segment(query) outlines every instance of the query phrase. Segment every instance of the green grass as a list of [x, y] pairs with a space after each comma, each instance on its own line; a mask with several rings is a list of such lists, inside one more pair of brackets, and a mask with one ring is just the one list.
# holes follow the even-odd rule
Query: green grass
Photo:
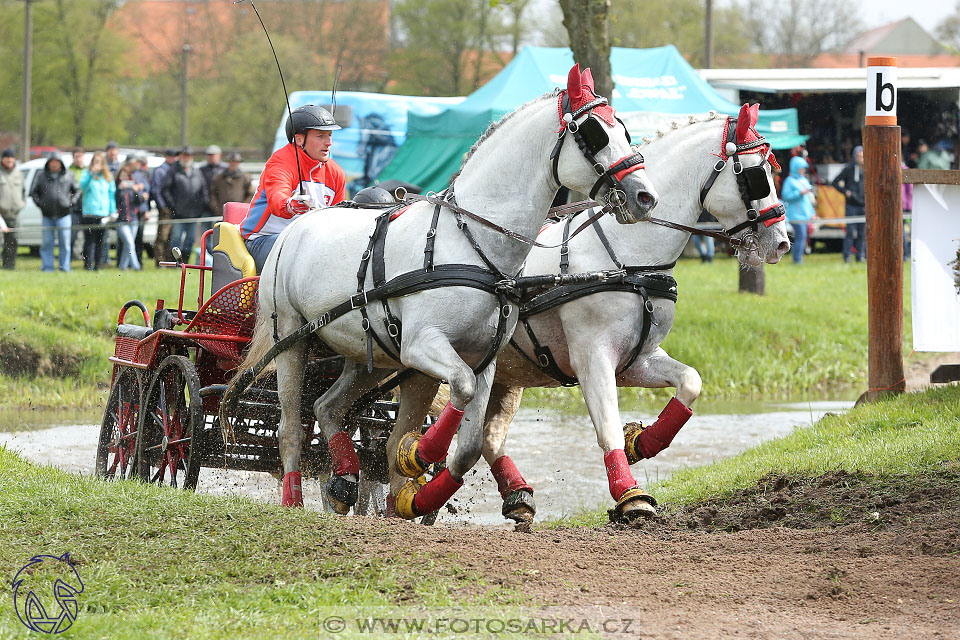
[[[791, 397], [828, 392], [865, 385], [867, 373], [868, 333], [867, 276], [864, 264], [844, 264], [839, 254], [817, 254], [806, 256], [804, 264], [795, 267], [788, 257], [778, 265], [765, 265], [766, 296], [738, 293], [738, 265], [734, 259], [718, 259], [710, 265], [694, 260], [680, 260], [675, 270], [679, 293], [675, 322], [663, 346], [672, 357], [698, 370], [703, 380], [702, 398]], [[529, 390], [524, 394], [528, 401], [565, 401], [572, 406], [583, 403], [579, 390], [575, 388], [555, 390]], [[904, 355], [911, 354], [910, 279], [908, 265], [904, 270]], [[673, 394], [671, 390], [639, 390], [642, 399], [666, 398]], [[621, 401], [636, 399], [637, 390], [620, 389]]]
[[[707, 266], [695, 260], [681, 260], [676, 269], [680, 295], [674, 327], [663, 346], [673, 357], [698, 369], [704, 381], [703, 398], [786, 397], [864, 386], [867, 367], [867, 282], [865, 265], [845, 265], [837, 254], [810, 255], [799, 268], [787, 262], [765, 266], [767, 295], [761, 297], [738, 293], [738, 263], [724, 257]], [[0, 298], [0, 408], [54, 408], [66, 406], [93, 408], [104, 404], [111, 369], [106, 359], [113, 351], [113, 333], [121, 304], [136, 297], [152, 308], [158, 298], [164, 298], [168, 307], [175, 306], [179, 293], [179, 270], [154, 268], [149, 260], [144, 272], [120, 272], [112, 268], [94, 274], [78, 269], [69, 274], [47, 274], [39, 272], [39, 259], [20, 256], [17, 271], [5, 273]], [[528, 403], [542, 402], [582, 409], [580, 389], [531, 389], [526, 395]], [[910, 345], [909, 275], [905, 276], [905, 344]], [[640, 390], [645, 399], [666, 398], [673, 390]], [[196, 280], [188, 281], [187, 307], [195, 306]], [[621, 390], [622, 400], [636, 399], [636, 390]]]
[[[813, 477], [831, 471], [864, 472], [882, 477], [897, 474], [921, 474], [938, 466], [943, 462], [960, 460], [960, 386], [953, 385], [895, 397], [857, 407], [841, 415], [828, 415], [811, 427], [796, 429], [791, 435], [764, 443], [731, 458], [707, 465], [683, 469], [647, 489], [667, 510], [713, 498], [723, 498], [756, 484], [758, 480], [769, 473]], [[605, 508], [586, 512], [551, 524], [598, 526], [608, 520]], [[634, 471], [642, 473], [642, 464]]]
[[[473, 607], [510, 605], [523, 601], [517, 592], [491, 586], [443, 553], [409, 553], [398, 547], [394, 554], [364, 547], [364, 540], [377, 539], [378, 528], [390, 528], [391, 523], [349, 519], [238, 498], [219, 498], [128, 482], [109, 483], [32, 464], [0, 446], [0, 574], [10, 579], [35, 554], [59, 555], [68, 551], [85, 585], [77, 621], [67, 635], [79, 638], [156, 638], [317, 637], [321, 607], [361, 607], [395, 605], [408, 601], [424, 607]], [[0, 638], [28, 636], [14, 613], [13, 599], [8, 592], [0, 601]]]
[[[143, 272], [108, 270], [87, 273], [77, 261], [71, 273], [42, 273], [38, 258], [22, 255], [18, 257], [16, 271], [4, 273], [0, 299], [0, 408], [18, 408], [103, 407], [111, 373], [107, 357], [113, 353], [117, 316], [123, 303], [132, 299], [142, 300], [151, 312], [158, 298], [165, 299], [167, 306], [176, 305], [179, 294], [180, 272], [176, 269], [157, 269], [149, 259]], [[128, 322], [143, 323], [142, 315], [134, 308], [126, 316]], [[195, 306], [196, 283], [188, 288]]]

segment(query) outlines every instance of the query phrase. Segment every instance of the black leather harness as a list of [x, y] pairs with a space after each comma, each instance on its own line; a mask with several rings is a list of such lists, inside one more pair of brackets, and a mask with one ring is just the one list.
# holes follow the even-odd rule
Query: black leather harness
[[[641, 333], [638, 341], [631, 350], [624, 365], [615, 374], [620, 375], [634, 363], [649, 335], [650, 328], [654, 323], [652, 298], [662, 298], [677, 302], [677, 282], [672, 276], [658, 272], [670, 270], [676, 265], [676, 261], [667, 264], [626, 266], [622, 264], [598, 222], [594, 221], [592, 225], [607, 253], [621, 275], [604, 281], [567, 284], [554, 287], [523, 302], [520, 307], [519, 320], [530, 339], [533, 347], [533, 357], [525, 352], [512, 337], [510, 343], [516, 350], [545, 374], [565, 386], [576, 386], [579, 381], [563, 372], [559, 367], [549, 347], [541, 344], [528, 321], [530, 317], [583, 297], [602, 292], [613, 291], [636, 293], [642, 297]], [[565, 220], [560, 262], [560, 274], [566, 274], [569, 268], [569, 230], [576, 213]]]

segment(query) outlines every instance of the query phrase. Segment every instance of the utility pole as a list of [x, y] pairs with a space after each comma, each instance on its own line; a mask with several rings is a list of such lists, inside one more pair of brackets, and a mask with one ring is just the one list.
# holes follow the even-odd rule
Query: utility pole
[[712, 38], [712, 0], [705, 0], [705, 44], [703, 68], [707, 69], [712, 68], [712, 51], [713, 47]]
[[23, 57], [22, 105], [21, 124], [21, 161], [28, 161], [30, 157], [30, 131], [31, 97], [32, 53], [32, 0], [25, 0], [24, 52]]
[[188, 57], [193, 48], [190, 43], [191, 37], [190, 29], [192, 17], [197, 11], [193, 6], [188, 6], [185, 11], [184, 18], [184, 43], [182, 49], [181, 92], [181, 126], [180, 137], [181, 147], [186, 146], [187, 142], [188, 124]]
[[185, 43], [182, 49], [181, 91], [181, 116], [180, 139], [181, 147], [186, 146], [187, 142], [188, 114], [187, 116], [188, 98], [187, 82], [188, 76], [188, 56], [191, 50], [191, 44]]

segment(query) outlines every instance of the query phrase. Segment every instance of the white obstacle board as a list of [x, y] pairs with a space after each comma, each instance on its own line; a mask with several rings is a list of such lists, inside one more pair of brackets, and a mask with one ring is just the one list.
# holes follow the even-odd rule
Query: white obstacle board
[[960, 352], [960, 298], [955, 287], [954, 261], [960, 244], [960, 186], [916, 184], [914, 190], [912, 232], [912, 266], [911, 270], [913, 347], [915, 351]]

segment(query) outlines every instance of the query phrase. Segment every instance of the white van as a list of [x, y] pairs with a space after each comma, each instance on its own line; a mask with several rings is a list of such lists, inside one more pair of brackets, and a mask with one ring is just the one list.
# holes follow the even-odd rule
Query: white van
[[[25, 196], [25, 207], [19, 212], [17, 227], [21, 229], [17, 235], [19, 246], [28, 246], [33, 254], [38, 252], [42, 242], [42, 214], [39, 208], [29, 196], [36, 178], [46, 164], [48, 157], [35, 159], [19, 164], [17, 168], [24, 174]], [[144, 229], [143, 240], [144, 244], [152, 254], [152, 248], [157, 232], [157, 215], [155, 203], [151, 202], [151, 216]], [[72, 255], [76, 259], [82, 255], [84, 238], [82, 232], [76, 234]], [[146, 154], [150, 172], [164, 162], [164, 157]], [[65, 167], [69, 167], [72, 162], [72, 153], [63, 152], [59, 154]], [[121, 161], [131, 154], [145, 153], [134, 149], [121, 149], [119, 155]], [[88, 165], [93, 156], [92, 152], [84, 153], [84, 164]], [[110, 234], [114, 240], [116, 234]]]

